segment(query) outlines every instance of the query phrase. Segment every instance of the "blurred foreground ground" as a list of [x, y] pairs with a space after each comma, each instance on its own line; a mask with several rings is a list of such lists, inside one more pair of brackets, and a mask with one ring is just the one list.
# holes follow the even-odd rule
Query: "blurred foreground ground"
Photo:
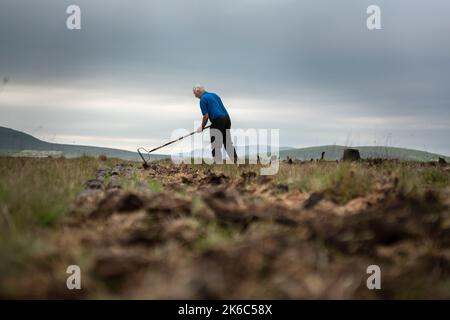
[[[433, 163], [405, 163], [390, 161], [282, 163], [278, 176], [260, 176], [258, 166], [240, 166], [174, 165], [168, 161], [154, 163], [146, 171], [137, 163], [89, 158], [69, 159], [26, 159], [1, 157], [0, 165], [0, 298], [244, 298], [309, 299], [321, 298], [380, 299], [411, 298], [450, 298], [450, 166]], [[74, 264], [80, 266], [82, 274], [82, 290], [68, 290], [66, 286], [66, 267]], [[380, 266], [382, 274], [381, 290], [368, 290], [366, 267], [376, 264]]]

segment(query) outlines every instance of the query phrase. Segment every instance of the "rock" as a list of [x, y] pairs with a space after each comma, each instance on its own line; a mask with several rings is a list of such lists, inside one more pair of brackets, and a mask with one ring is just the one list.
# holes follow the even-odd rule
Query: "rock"
[[342, 160], [347, 161], [358, 161], [361, 159], [360, 154], [358, 149], [345, 149], [344, 152]]

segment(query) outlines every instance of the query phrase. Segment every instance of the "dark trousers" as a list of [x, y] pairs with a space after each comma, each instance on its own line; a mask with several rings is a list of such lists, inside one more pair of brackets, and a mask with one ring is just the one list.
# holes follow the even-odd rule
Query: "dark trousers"
[[[229, 117], [222, 117], [224, 118], [215, 119], [211, 121], [211, 132], [210, 130], [211, 139], [212, 155], [216, 163], [222, 163], [223, 159], [221, 150], [223, 145], [225, 146], [227, 154], [233, 161], [235, 164], [237, 161], [237, 156], [236, 151], [232, 143], [232, 140], [230, 132], [231, 125], [231, 121]], [[219, 130], [217, 131], [221, 133], [220, 139], [215, 137], [213, 129]]]

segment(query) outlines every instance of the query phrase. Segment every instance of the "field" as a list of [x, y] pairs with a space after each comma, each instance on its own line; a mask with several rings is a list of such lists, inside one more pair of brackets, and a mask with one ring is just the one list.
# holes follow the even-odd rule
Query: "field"
[[[450, 168], [447, 164], [368, 160], [357, 162], [282, 162], [277, 176], [260, 176], [257, 165], [224, 166], [188, 165], [177, 166], [166, 160], [152, 163], [146, 171], [136, 162], [86, 157], [70, 159], [0, 157], [0, 298], [72, 298], [76, 299], [121, 298], [178, 298], [222, 299], [226, 298], [325, 299], [385, 299], [450, 298]], [[82, 290], [68, 290], [66, 285], [68, 265], [78, 265], [81, 269]], [[381, 290], [369, 290], [366, 285], [369, 265], [378, 265], [381, 270]]]

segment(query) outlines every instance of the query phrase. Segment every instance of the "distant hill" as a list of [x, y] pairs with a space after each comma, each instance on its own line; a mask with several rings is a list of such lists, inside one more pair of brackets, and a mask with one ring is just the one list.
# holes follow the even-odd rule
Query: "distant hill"
[[[84, 155], [93, 156], [105, 155], [111, 157], [127, 160], [141, 160], [137, 153], [118, 149], [89, 146], [51, 143], [40, 140], [28, 134], [12, 129], [0, 126], [0, 154], [7, 155], [32, 155], [35, 150], [37, 155], [48, 154], [61, 154], [67, 157], [76, 157]], [[360, 146], [356, 147], [351, 147], [359, 150], [362, 158], [380, 158], [397, 159], [409, 161], [436, 161], [440, 156], [450, 162], [450, 157], [418, 150], [393, 147], [367, 146]], [[301, 160], [319, 159], [322, 152], [325, 152], [325, 160], [337, 160], [342, 158], [343, 150], [348, 147], [337, 145], [328, 145], [312, 147], [302, 148], [280, 147], [280, 158], [285, 160], [287, 156]], [[253, 154], [257, 153], [257, 146], [250, 146], [246, 147], [237, 147], [238, 156]], [[168, 155], [158, 154], [152, 154], [150, 160], [156, 160], [170, 157]], [[190, 154], [195, 157], [201, 157], [202, 150], [196, 149]], [[209, 146], [205, 154], [209, 156]], [[266, 148], [270, 152], [270, 146]]]
[[[359, 150], [362, 158], [375, 158], [396, 159], [410, 161], [437, 161], [439, 157], [445, 158], [448, 161], [450, 161], [450, 157], [418, 150], [393, 147], [369, 146], [357, 146], [355, 147], [351, 147]], [[280, 151], [280, 158], [285, 160], [288, 155], [291, 158], [302, 160], [319, 159], [322, 152], [325, 152], [324, 160], [337, 160], [342, 158], [343, 150], [350, 147], [348, 147], [337, 145], [329, 145], [325, 146], [321, 146], [284, 150]]]
[[[38, 139], [28, 134], [10, 128], [0, 127], [0, 154], [13, 155], [22, 152], [30, 153], [30, 151], [48, 151], [61, 152], [66, 157], [76, 157], [84, 155], [93, 156], [105, 155], [111, 157], [127, 160], [140, 160], [139, 155], [135, 152], [117, 149], [88, 146], [50, 143]], [[158, 154], [152, 154], [150, 159], [154, 160], [166, 158], [169, 156]]]
[[[450, 162], [450, 157], [418, 150], [394, 147], [370, 146], [365, 146], [349, 147], [338, 145], [326, 145], [324, 146], [319, 146], [302, 148], [282, 147], [279, 148], [279, 154], [281, 159], [285, 159], [289, 156], [291, 158], [301, 160], [320, 159], [322, 152], [325, 152], [324, 160], [338, 160], [342, 158], [344, 149], [349, 148], [355, 148], [359, 150], [362, 158], [372, 158], [397, 159], [407, 161], [437, 161], [440, 156]], [[253, 145], [245, 147], [241, 146], [236, 147], [238, 157], [253, 155], [258, 154], [258, 146]], [[200, 149], [196, 149], [190, 153], [192, 156], [200, 158], [204, 150]], [[209, 146], [205, 150], [205, 157], [211, 157]], [[267, 154], [271, 154], [271, 147], [266, 145]]]

